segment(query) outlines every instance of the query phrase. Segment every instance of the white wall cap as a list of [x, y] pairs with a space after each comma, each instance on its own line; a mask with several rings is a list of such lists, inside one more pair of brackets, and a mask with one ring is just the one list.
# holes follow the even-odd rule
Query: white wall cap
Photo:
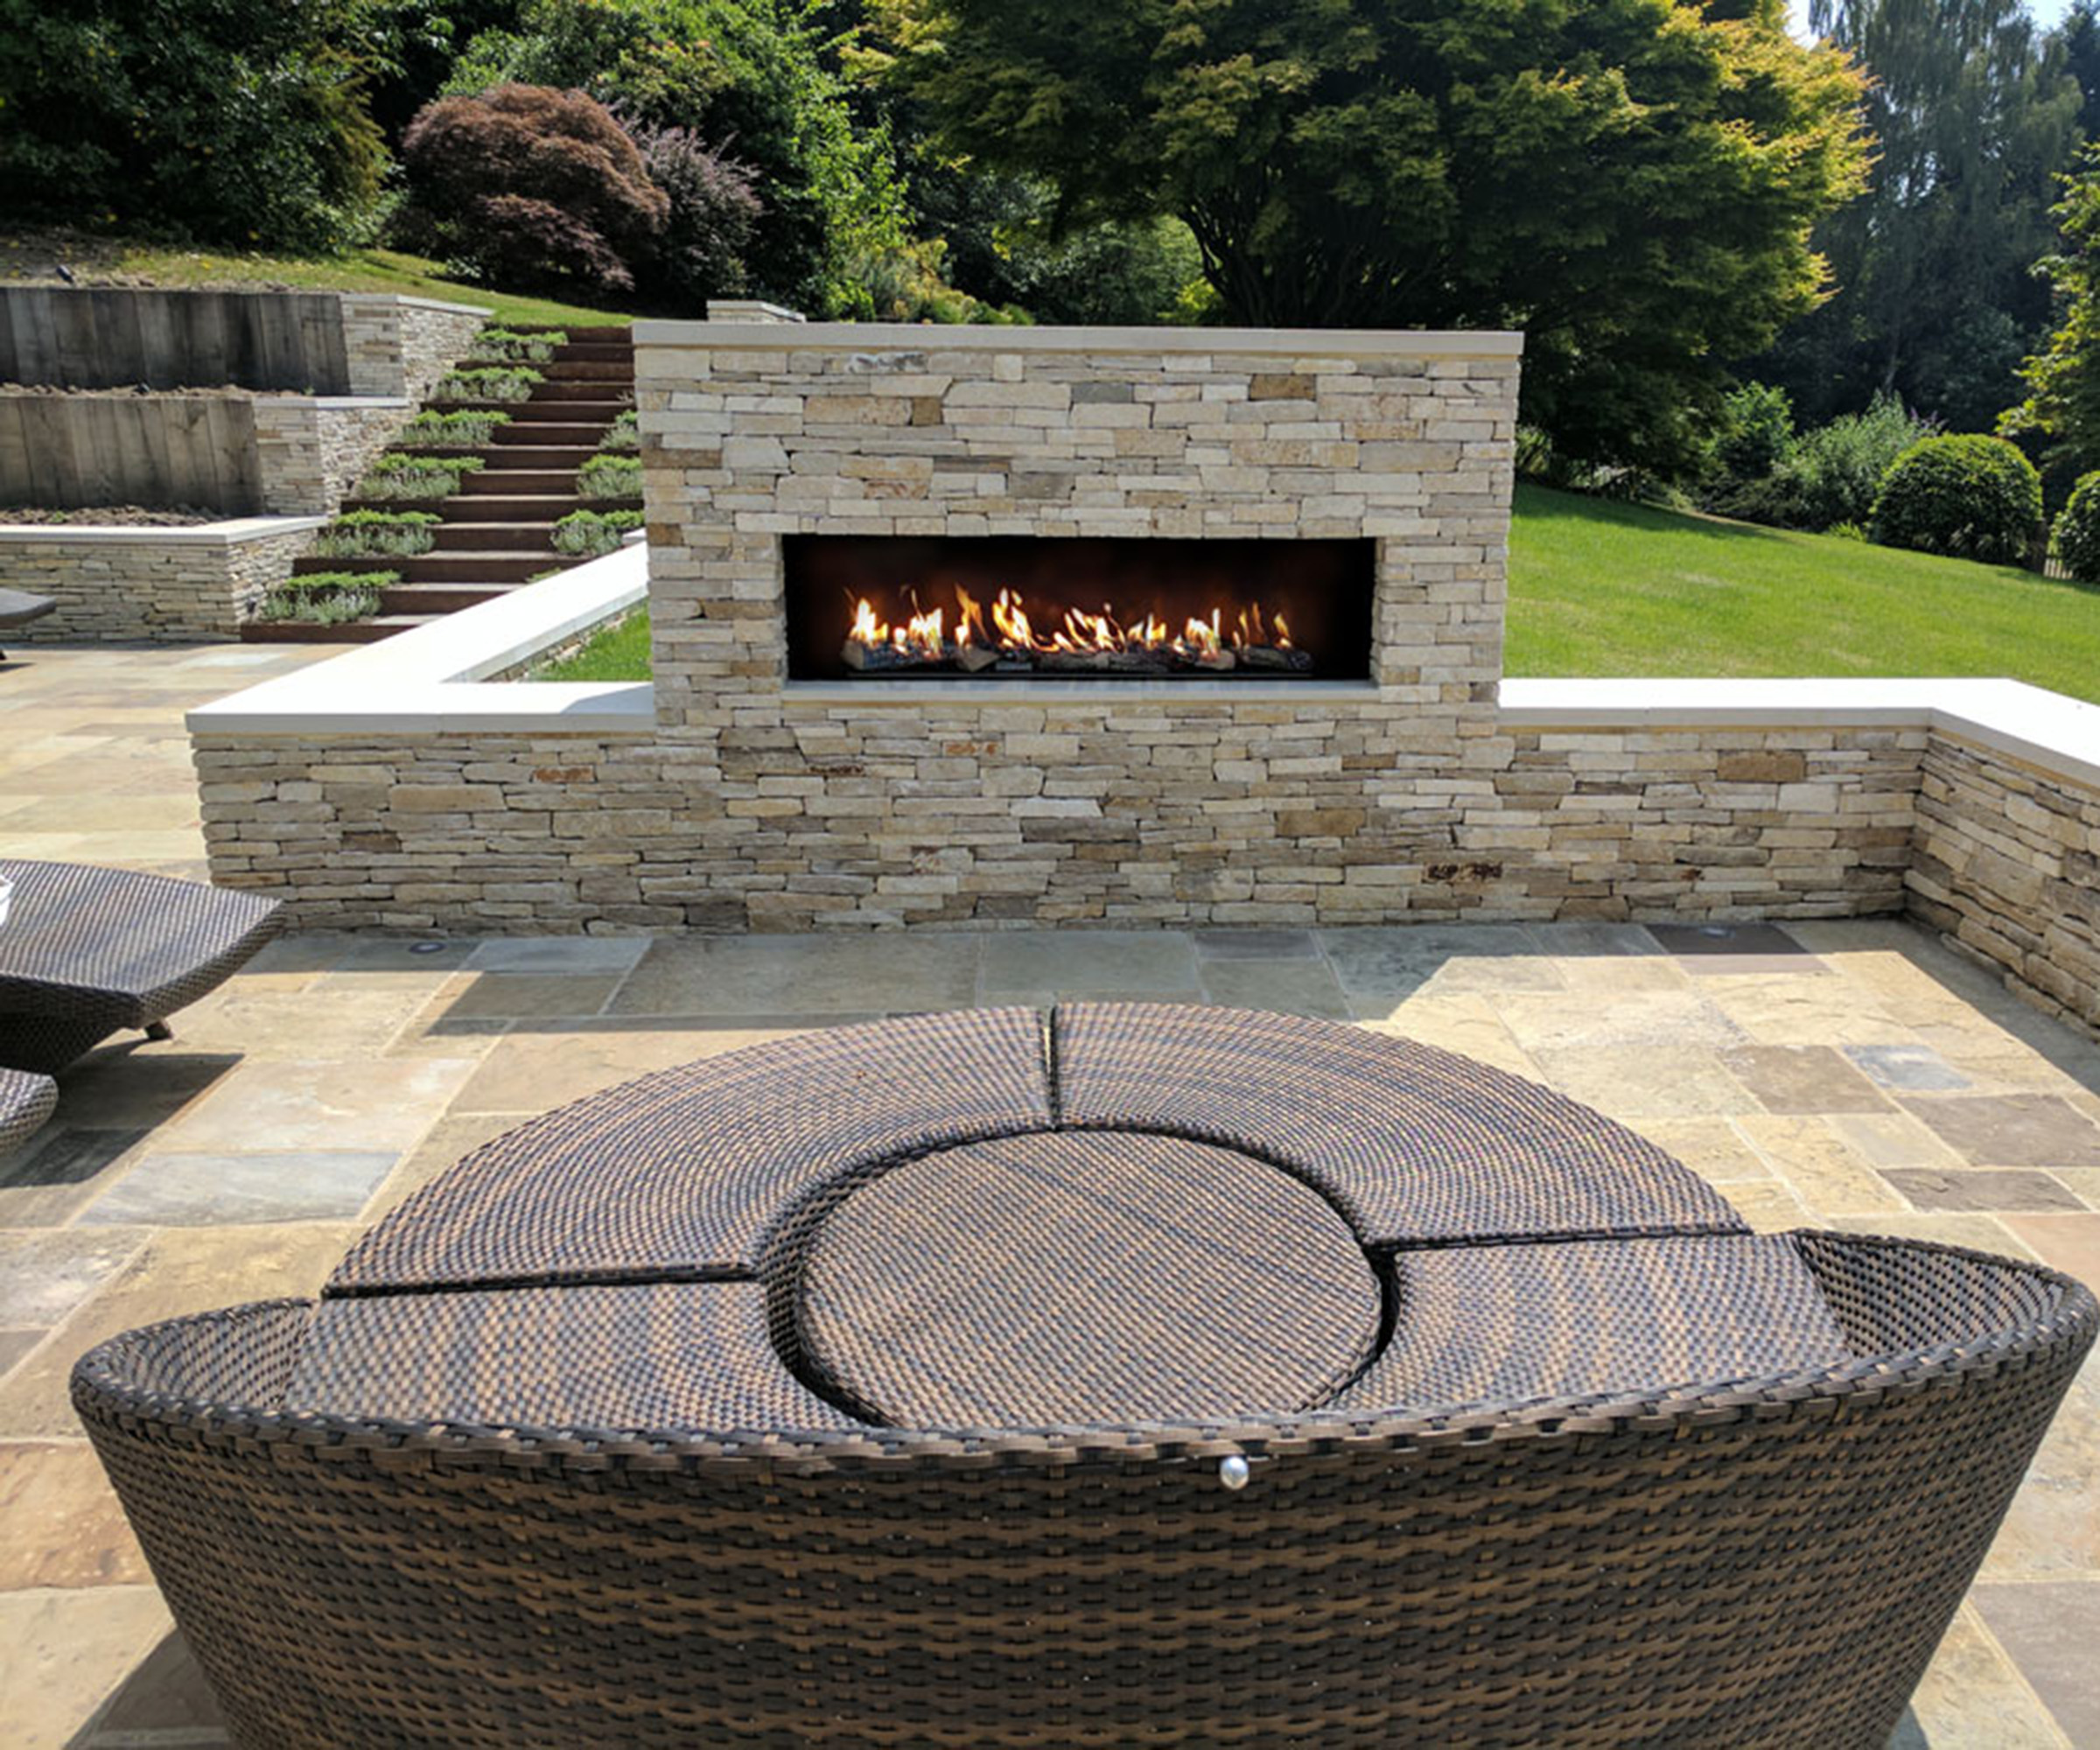
[[1516, 332], [1317, 329], [1213, 328], [1169, 325], [1131, 326], [1005, 326], [866, 323], [808, 323], [784, 335], [779, 323], [643, 320], [634, 324], [637, 347], [690, 348], [699, 351], [822, 349], [856, 353], [891, 350], [1008, 354], [1274, 354], [1298, 358], [1518, 358], [1524, 338]]
[[76, 542], [85, 544], [146, 544], [228, 546], [242, 542], [302, 533], [321, 528], [330, 519], [318, 515], [266, 515], [235, 518], [198, 524], [164, 525], [105, 525], [85, 523], [0, 523], [0, 543]]
[[648, 682], [494, 683], [486, 680], [647, 599], [648, 549], [634, 545], [539, 582], [191, 710], [186, 719], [192, 732], [354, 736], [441, 732], [458, 727], [480, 732], [639, 733], [654, 727], [654, 688]]

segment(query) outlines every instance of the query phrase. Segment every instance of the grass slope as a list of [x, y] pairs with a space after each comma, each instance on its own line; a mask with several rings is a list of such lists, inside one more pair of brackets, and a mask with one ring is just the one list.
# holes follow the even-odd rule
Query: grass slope
[[532, 682], [606, 682], [646, 680], [650, 675], [650, 623], [645, 609], [598, 629], [581, 648], [567, 658], [534, 671], [526, 677]]
[[383, 248], [355, 250], [334, 258], [304, 259], [150, 244], [73, 233], [32, 233], [0, 235], [0, 276], [54, 281], [53, 263], [63, 261], [83, 285], [104, 283], [163, 287], [255, 287], [388, 292], [488, 306], [498, 323], [539, 323], [586, 326], [626, 325], [634, 320], [633, 313], [506, 293], [444, 276], [441, 263]]
[[2086, 699], [2100, 701], [2100, 590], [2041, 578], [2026, 571], [1612, 502], [1522, 485], [1512, 533], [1506, 672], [1522, 676], [2010, 676]]

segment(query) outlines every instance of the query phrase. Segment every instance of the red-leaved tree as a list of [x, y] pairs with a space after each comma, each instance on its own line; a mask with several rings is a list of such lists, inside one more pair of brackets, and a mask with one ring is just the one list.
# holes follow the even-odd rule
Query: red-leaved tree
[[640, 150], [604, 106], [578, 91], [505, 84], [472, 97], [444, 98], [424, 108], [407, 127], [400, 144], [410, 197], [403, 228], [410, 239], [434, 254], [470, 267], [477, 277], [492, 284], [631, 290], [635, 264], [651, 256], [669, 214], [669, 199], [651, 180]]

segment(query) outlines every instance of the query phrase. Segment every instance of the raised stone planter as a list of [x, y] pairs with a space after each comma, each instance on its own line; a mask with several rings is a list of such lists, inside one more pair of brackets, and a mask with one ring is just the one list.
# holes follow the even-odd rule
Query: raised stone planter
[[117, 527], [66, 524], [0, 526], [0, 573], [15, 587], [54, 598], [56, 612], [9, 633], [10, 642], [147, 641], [205, 641], [234, 638], [270, 583], [284, 577], [325, 519], [318, 516], [265, 516], [189, 526]]

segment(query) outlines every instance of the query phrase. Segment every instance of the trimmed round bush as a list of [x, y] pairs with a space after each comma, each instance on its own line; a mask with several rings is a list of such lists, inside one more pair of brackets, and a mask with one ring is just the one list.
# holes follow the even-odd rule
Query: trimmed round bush
[[2054, 540], [2057, 554], [2072, 578], [2082, 583], [2100, 584], [2100, 469], [2082, 475], [2054, 525]]
[[2005, 440], [1975, 433], [1924, 438], [1903, 452], [1884, 476], [1872, 508], [1871, 537], [1884, 544], [1992, 563], [2016, 564], [2026, 559], [2042, 515], [2042, 487], [2038, 472], [2018, 448]]

